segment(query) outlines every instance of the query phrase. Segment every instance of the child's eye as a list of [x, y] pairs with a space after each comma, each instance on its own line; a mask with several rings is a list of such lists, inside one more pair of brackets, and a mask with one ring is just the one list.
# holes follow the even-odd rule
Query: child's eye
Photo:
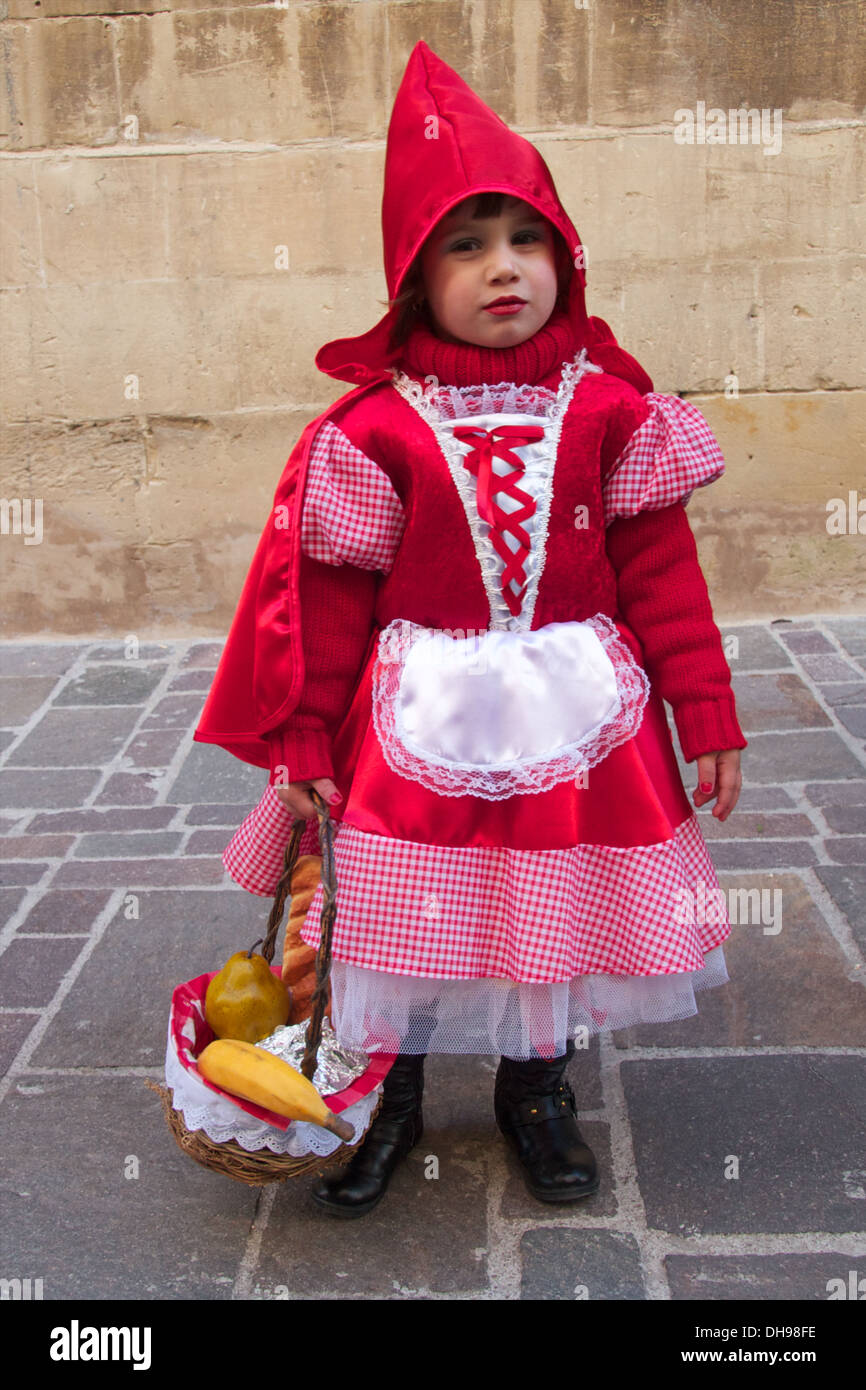
[[[453, 252], [458, 252], [464, 250], [470, 250], [479, 244], [475, 238], [465, 238], [460, 241], [451, 245], [449, 250]], [[513, 240], [518, 241], [522, 238], [528, 238], [532, 241], [540, 241], [543, 239], [539, 233], [528, 229], [514, 234]]]

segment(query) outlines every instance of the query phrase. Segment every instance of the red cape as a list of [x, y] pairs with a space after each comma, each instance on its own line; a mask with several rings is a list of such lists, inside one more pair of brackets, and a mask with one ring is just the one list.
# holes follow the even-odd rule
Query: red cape
[[[594, 364], [626, 380], [643, 393], [652, 389], [652, 381], [637, 361], [621, 349], [606, 322], [586, 314], [584, 291], [586, 280], [580, 239], [559, 198], [547, 164], [533, 145], [508, 127], [422, 39], [412, 50], [394, 105], [388, 131], [382, 213], [383, 248], [389, 300], [395, 298], [427, 236], [453, 206], [476, 192], [501, 191], [526, 201], [548, 218], [564, 241], [572, 262], [568, 305], [577, 351], [585, 345]], [[389, 350], [389, 336], [397, 314], [392, 309], [369, 331], [356, 337], [335, 339], [318, 350], [315, 363], [325, 374], [357, 385], [307, 426], [291, 453], [276, 489], [273, 510], [260, 537], [213, 683], [193, 740], [218, 744], [242, 760], [265, 768], [270, 764], [265, 734], [287, 721], [299, 700], [305, 676], [299, 619], [300, 521], [308, 458], [315, 433], [337, 407], [390, 377], [390, 369], [398, 364], [403, 349]]]

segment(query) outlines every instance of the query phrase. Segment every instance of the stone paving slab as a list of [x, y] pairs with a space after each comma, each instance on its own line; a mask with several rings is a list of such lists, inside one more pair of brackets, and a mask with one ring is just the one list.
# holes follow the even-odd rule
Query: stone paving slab
[[720, 628], [725, 649], [726, 657], [733, 673], [755, 670], [793, 670], [790, 654], [774, 630], [762, 624], [726, 626]]
[[[797, 1054], [728, 1056], [623, 1060], [621, 1071], [648, 1227], [673, 1233], [706, 1234], [853, 1232], [866, 1236], [866, 1204], [862, 1198], [866, 1179], [866, 1071], [862, 1056]], [[660, 1106], [672, 1123], [659, 1125]]]
[[57, 933], [89, 934], [99, 916], [107, 905], [111, 895], [110, 889], [61, 890], [49, 889], [32, 904], [19, 928], [20, 934]]
[[811, 1255], [699, 1256], [670, 1255], [665, 1259], [665, 1266], [673, 1297], [681, 1300], [826, 1301], [830, 1293], [839, 1294], [841, 1285], [850, 1287], [852, 1270], [855, 1277], [855, 1288], [866, 1269], [866, 1241], [852, 1253], [820, 1254]]
[[144, 666], [139, 663], [126, 662], [122, 665], [105, 665], [89, 667], [78, 676], [70, 680], [58, 694], [55, 701], [57, 706], [100, 706], [133, 705], [145, 703], [162, 679], [164, 669], [157, 664]]
[[587, 1300], [598, 1301], [642, 1299], [645, 1295], [638, 1241], [632, 1236], [623, 1232], [552, 1229], [526, 1231], [521, 1239], [522, 1274], [521, 1299]]
[[830, 726], [831, 720], [797, 674], [756, 674], [733, 671], [732, 682], [741, 725], [748, 724], [750, 734], [765, 730], [820, 728]]
[[[164, 1061], [168, 1012], [172, 990], [182, 982], [218, 967], [235, 951], [264, 935], [267, 920], [261, 906], [266, 902], [235, 888], [234, 892], [149, 890], [137, 893], [134, 908], [126, 896], [54, 1017], [30, 1062], [36, 1067], [113, 1066], [153, 1066]], [[44, 944], [55, 948], [62, 944], [55, 940]], [[126, 912], [134, 910], [139, 916], [129, 919]], [[27, 946], [41, 944], [32, 937]]]
[[3, 1232], [4, 1258], [43, 1277], [45, 1299], [214, 1300], [230, 1299], [237, 1263], [253, 1218], [257, 1190], [217, 1178], [187, 1158], [179, 1149], [166, 1128], [158, 1095], [147, 1090], [141, 1076], [83, 1075], [46, 1075], [36, 1072], [12, 1086], [3, 1103], [4, 1121], [1, 1143], [4, 1198]]
[[[866, 1271], [866, 730], [866, 620], [806, 617], [795, 621], [722, 627], [747, 738], [741, 805], [723, 825], [706, 808], [699, 816], [729, 907], [744, 905], [725, 945], [729, 984], [698, 994], [698, 1013], [687, 1020], [595, 1035], [569, 1064], [583, 1131], [599, 1158], [601, 1190], [580, 1203], [541, 1204], [531, 1197], [492, 1113], [496, 1058], [433, 1056], [426, 1061], [425, 1134], [375, 1212], [360, 1222], [336, 1222], [311, 1201], [312, 1176], [256, 1190], [207, 1171], [179, 1152], [144, 1077], [162, 1078], [170, 989], [263, 935], [270, 902], [239, 890], [222, 868], [221, 851], [262, 792], [267, 774], [191, 737], [223, 646], [210, 640], [143, 642], [132, 656], [123, 641], [0, 644], [0, 1011], [4, 1169], [4, 1258], [45, 1283], [49, 1298], [196, 1299], [576, 1300], [827, 1299], [828, 1280]], [[687, 791], [695, 786], [697, 767], [677, 754]], [[740, 1177], [724, 1176], [735, 1157]]]
[[862, 952], [866, 953], [866, 864], [846, 868], [825, 866], [816, 869], [816, 875], [832, 897], [837, 907], [846, 917], [854, 937]]
[[308, 1194], [313, 1179], [302, 1178], [280, 1187], [261, 1246], [255, 1281], [264, 1288], [287, 1285], [295, 1297], [306, 1298], [342, 1296], [344, 1290], [356, 1297], [389, 1298], [422, 1294], [485, 1295], [489, 1292], [487, 1196], [492, 1149], [486, 1125], [441, 1128], [425, 1118], [425, 1129], [421, 1141], [395, 1173], [385, 1199], [364, 1220], [339, 1221], [317, 1208]]

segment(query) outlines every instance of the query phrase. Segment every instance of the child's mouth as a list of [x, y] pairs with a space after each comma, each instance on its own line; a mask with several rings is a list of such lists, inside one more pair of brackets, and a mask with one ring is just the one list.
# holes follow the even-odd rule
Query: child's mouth
[[525, 307], [525, 301], [514, 299], [501, 300], [485, 306], [485, 312], [500, 316], [510, 316], [515, 314]]

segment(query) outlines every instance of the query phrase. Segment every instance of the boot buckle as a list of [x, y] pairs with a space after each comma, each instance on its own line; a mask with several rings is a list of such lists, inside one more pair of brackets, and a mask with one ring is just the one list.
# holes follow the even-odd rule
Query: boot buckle
[[512, 1124], [524, 1125], [536, 1124], [549, 1119], [557, 1119], [568, 1113], [574, 1115], [576, 1106], [573, 1092], [567, 1082], [558, 1087], [554, 1095], [542, 1096], [531, 1096], [516, 1104], [508, 1107]]

